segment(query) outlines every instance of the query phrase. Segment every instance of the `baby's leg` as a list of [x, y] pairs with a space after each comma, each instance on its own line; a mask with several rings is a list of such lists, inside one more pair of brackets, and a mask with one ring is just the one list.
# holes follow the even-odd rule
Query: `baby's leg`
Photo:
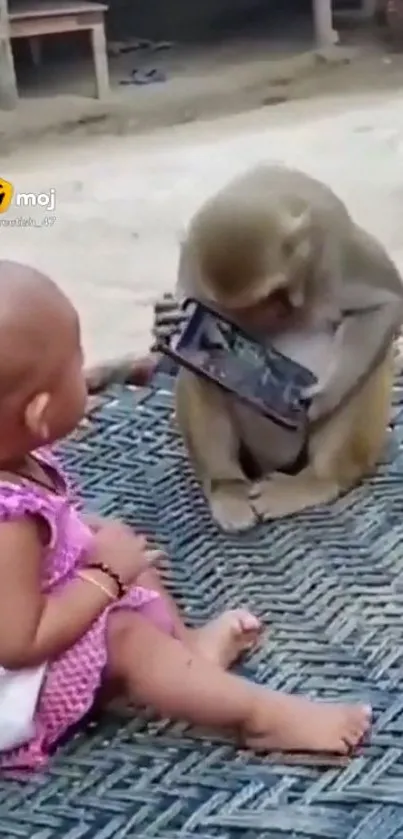
[[137, 705], [150, 706], [162, 717], [220, 730], [229, 729], [240, 736], [242, 744], [258, 751], [276, 750], [305, 752], [309, 751], [345, 754], [358, 745], [370, 727], [370, 709], [359, 705], [330, 705], [272, 692], [227, 672], [174, 638], [161, 632], [138, 613], [122, 611], [110, 614], [108, 628], [109, 662], [107, 676], [123, 685], [130, 700]]
[[[260, 621], [246, 609], [237, 609], [229, 610], [199, 629], [191, 629], [186, 626], [173, 599], [164, 586], [156, 569], [148, 569], [139, 576], [137, 583], [144, 587], [158, 592], [169, 615], [173, 628], [174, 636], [188, 647], [218, 665], [225, 668], [230, 666], [245, 652], [251, 649], [256, 643], [262, 632], [262, 626]], [[161, 615], [161, 601], [154, 601], [142, 608], [141, 612], [144, 617], [163, 630], [163, 619]]]

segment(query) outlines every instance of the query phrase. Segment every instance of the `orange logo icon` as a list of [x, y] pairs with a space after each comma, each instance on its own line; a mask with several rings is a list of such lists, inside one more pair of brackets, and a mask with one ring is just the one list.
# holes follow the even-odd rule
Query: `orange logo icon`
[[14, 190], [13, 185], [9, 182], [0, 177], [0, 214], [5, 212], [9, 209], [13, 196]]

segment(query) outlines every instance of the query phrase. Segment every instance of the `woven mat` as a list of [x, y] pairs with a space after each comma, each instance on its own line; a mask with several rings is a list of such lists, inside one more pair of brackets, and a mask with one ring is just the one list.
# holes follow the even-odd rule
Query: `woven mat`
[[403, 464], [403, 379], [395, 392], [395, 427], [390, 436], [388, 459], [375, 478], [331, 506], [261, 527], [244, 536], [226, 537], [212, 524], [203, 498], [191, 474], [172, 422], [171, 378], [159, 374], [153, 392], [124, 390], [106, 396], [90, 423], [66, 449], [66, 456], [92, 510], [122, 516], [151, 534], [168, 549], [172, 562], [172, 585], [196, 623], [227, 606], [246, 603], [271, 625], [270, 638], [246, 665], [248, 675], [274, 688], [342, 699], [362, 697], [371, 701], [376, 712], [372, 746], [344, 768], [285, 764], [275, 757], [264, 759], [236, 751], [231, 744], [179, 725], [155, 722], [146, 716], [135, 719], [109, 716], [91, 722], [55, 755], [47, 774], [0, 784], [0, 837], [36, 839], [122, 839], [128, 837], [228, 839], [281, 839], [291, 835], [297, 839], [403, 839]]

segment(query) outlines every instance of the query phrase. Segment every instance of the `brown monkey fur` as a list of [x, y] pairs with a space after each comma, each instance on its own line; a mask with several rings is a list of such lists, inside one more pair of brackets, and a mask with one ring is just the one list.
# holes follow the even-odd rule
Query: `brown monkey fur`
[[[319, 330], [327, 334], [328, 356], [327, 372], [320, 373], [310, 409], [306, 464], [296, 475], [283, 472], [296, 459], [302, 442], [278, 438], [278, 427], [207, 382], [182, 368], [178, 376], [176, 394], [176, 419], [215, 520], [224, 530], [236, 532], [251, 527], [257, 521], [285, 516], [338, 497], [375, 468], [383, 449], [389, 420], [393, 375], [393, 341], [403, 322], [403, 288], [400, 275], [382, 246], [352, 220], [345, 206], [327, 186], [303, 173], [280, 166], [261, 166], [237, 178], [210, 200], [195, 214], [181, 248], [177, 290], [179, 296], [192, 296], [212, 302], [235, 317], [242, 326], [256, 329], [262, 341], [275, 342], [283, 333], [298, 334], [301, 324], [307, 340]], [[241, 464], [241, 449], [245, 449], [260, 480], [251, 480]], [[280, 317], [271, 301], [277, 305], [280, 294]], [[294, 358], [298, 358], [298, 336]]]

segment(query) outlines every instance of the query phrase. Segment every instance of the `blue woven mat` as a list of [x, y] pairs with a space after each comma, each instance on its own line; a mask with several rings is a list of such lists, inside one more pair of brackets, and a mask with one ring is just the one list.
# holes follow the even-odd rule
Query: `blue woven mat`
[[47, 773], [24, 782], [0, 782], [0, 837], [36, 839], [123, 839], [129, 837], [228, 839], [285, 839], [403, 839], [403, 490], [403, 382], [395, 389], [395, 426], [386, 463], [375, 478], [334, 505], [259, 528], [240, 537], [223, 536], [211, 521], [202, 496], [192, 476], [172, 423], [171, 379], [160, 374], [152, 393], [123, 390], [105, 399], [89, 426], [66, 448], [66, 456], [92, 509], [123, 516], [152, 535], [167, 548], [172, 559], [172, 585], [196, 623], [229, 605], [246, 603], [272, 626], [269, 643], [246, 664], [250, 676], [275, 688], [343, 699], [363, 697], [371, 701], [376, 712], [372, 746], [345, 769], [287, 765], [236, 751], [230, 744], [188, 731], [185, 726], [108, 716], [92, 723], [57, 753]]

